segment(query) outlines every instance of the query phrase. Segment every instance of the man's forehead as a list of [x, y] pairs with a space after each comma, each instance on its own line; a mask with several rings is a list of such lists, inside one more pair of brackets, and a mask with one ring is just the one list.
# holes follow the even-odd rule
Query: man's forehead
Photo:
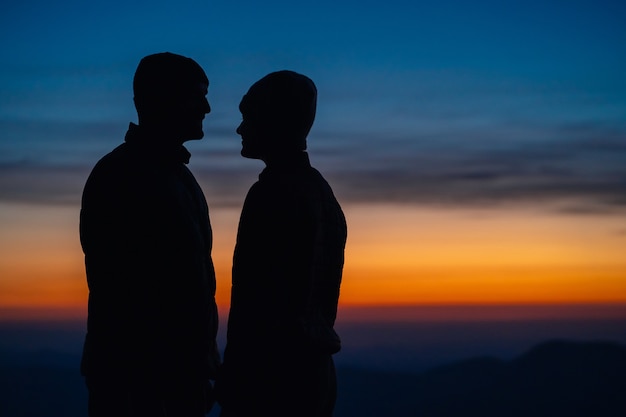
[[179, 87], [178, 93], [181, 95], [207, 95], [209, 86], [208, 82], [203, 81], [201, 82], [193, 82], [184, 84]]
[[241, 113], [249, 113], [251, 108], [250, 103], [250, 98], [248, 94], [245, 94], [242, 98], [239, 105], [239, 109]]
[[253, 91], [248, 91], [242, 98], [240, 103], [239, 108], [242, 113], [258, 112], [268, 108], [269, 103], [266, 96], [262, 95], [257, 92]]

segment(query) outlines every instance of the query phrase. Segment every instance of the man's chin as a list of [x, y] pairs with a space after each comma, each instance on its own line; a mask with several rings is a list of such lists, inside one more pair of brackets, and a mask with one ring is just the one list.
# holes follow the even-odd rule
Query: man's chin
[[204, 132], [202, 131], [198, 131], [200, 132], [193, 132], [189, 134], [185, 140], [199, 140], [203, 139], [204, 135]]
[[253, 159], [261, 159], [261, 157], [258, 152], [253, 152], [255, 151], [243, 147], [240, 152], [241, 156], [246, 158]]

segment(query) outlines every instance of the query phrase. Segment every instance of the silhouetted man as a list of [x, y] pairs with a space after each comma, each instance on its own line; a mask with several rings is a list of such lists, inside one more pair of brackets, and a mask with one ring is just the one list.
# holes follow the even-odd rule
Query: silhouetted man
[[219, 360], [216, 339], [218, 320], [215, 299], [215, 275], [211, 257], [212, 235], [205, 198], [199, 186], [186, 165], [191, 156], [182, 143], [203, 137], [202, 122], [210, 108], [207, 98], [208, 80], [202, 68], [192, 59], [168, 52], [143, 57], [137, 68], [133, 82], [134, 100], [138, 115], [138, 124], [131, 123], [124, 142], [97, 163], [87, 181], [83, 194], [80, 224], [80, 235], [85, 257], [89, 296], [88, 327], [81, 366], [89, 392], [89, 413], [91, 417], [169, 416], [184, 417], [203, 416], [210, 404], [211, 390], [209, 379], [214, 379]]
[[243, 120], [237, 130], [242, 138], [242, 157], [264, 160], [266, 167], [248, 193], [242, 212], [234, 256], [231, 304], [224, 362], [216, 382], [216, 391], [223, 417], [274, 416], [305, 417], [331, 416], [336, 396], [335, 371], [331, 355], [340, 349], [340, 341], [333, 328], [336, 317], [346, 238], [346, 225], [343, 213], [329, 185], [318, 171], [311, 167], [306, 150], [306, 139], [315, 117], [317, 91], [312, 81], [305, 76], [289, 71], [280, 71], [268, 75], [253, 85], [241, 101], [240, 108]]

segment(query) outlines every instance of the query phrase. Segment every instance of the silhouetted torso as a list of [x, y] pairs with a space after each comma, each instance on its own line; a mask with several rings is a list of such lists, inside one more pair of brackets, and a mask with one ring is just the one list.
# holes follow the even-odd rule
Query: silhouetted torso
[[222, 400], [227, 415], [287, 415], [297, 409], [299, 416], [325, 415], [322, 410], [331, 410], [334, 403], [334, 371], [331, 356], [340, 346], [333, 328], [336, 316], [346, 240], [346, 225], [344, 215], [328, 184], [317, 170], [311, 167], [306, 153], [301, 152], [281, 164], [268, 166], [250, 190], [242, 210], [233, 265], [233, 285], [228, 327], [228, 338], [224, 360], [222, 386], [227, 398]]
[[141, 374], [146, 378], [167, 375], [193, 375], [203, 378], [213, 377], [219, 361], [215, 345], [217, 314], [215, 302], [215, 276], [210, 254], [212, 239], [207, 207], [202, 191], [186, 166], [190, 155], [184, 147], [159, 144], [159, 137], [149, 137], [132, 123], [124, 143], [100, 160], [92, 172], [84, 189], [81, 213], [80, 234], [85, 257], [89, 290], [88, 330], [81, 369], [87, 377], [105, 374]]

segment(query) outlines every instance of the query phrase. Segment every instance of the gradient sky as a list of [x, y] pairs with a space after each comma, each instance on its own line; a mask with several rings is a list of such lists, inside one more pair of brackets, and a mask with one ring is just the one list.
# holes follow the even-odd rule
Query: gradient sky
[[168, 50], [195, 58], [205, 69], [210, 79], [209, 99], [214, 110], [205, 121], [205, 140], [187, 144], [192, 156], [190, 166], [206, 193], [214, 229], [219, 304], [227, 307], [231, 260], [240, 206], [263, 164], [239, 157], [238, 101], [252, 83], [273, 70], [290, 69], [309, 75], [319, 89], [318, 116], [308, 142], [312, 162], [330, 181], [348, 217], [349, 237], [342, 300], [343, 305], [405, 304], [626, 303], [626, 3], [622, 1], [382, 1], [148, 1], [60, 1], [3, 2], [0, 10], [0, 316], [53, 309], [84, 313], [87, 292], [77, 229], [80, 196], [87, 174], [99, 158], [122, 142], [129, 121], [137, 121], [132, 102], [132, 75], [141, 56]]

